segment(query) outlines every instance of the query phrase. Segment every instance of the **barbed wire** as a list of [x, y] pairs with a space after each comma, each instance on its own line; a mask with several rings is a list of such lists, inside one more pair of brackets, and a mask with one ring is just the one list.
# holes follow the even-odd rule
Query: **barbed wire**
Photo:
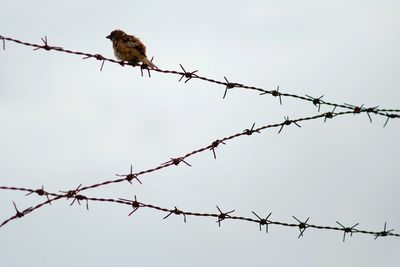
[[82, 187], [79, 191], [83, 191], [121, 182], [127, 181], [130, 183], [135, 180], [142, 184], [142, 182], [137, 178], [142, 175], [154, 172], [172, 166], [177, 166], [182, 162], [189, 167], [192, 165], [187, 162], [187, 159], [197, 154], [212, 150], [213, 158], [216, 159], [216, 150], [221, 144], [226, 145], [227, 141], [244, 136], [250, 136], [254, 133], [261, 133], [261, 131], [271, 128], [279, 128], [278, 134], [282, 132], [284, 126], [297, 125], [295, 126], [300, 127], [299, 122], [319, 119], [319, 118], [329, 119], [339, 116], [353, 114], [353, 111], [345, 111], [336, 113], [333, 111], [317, 115], [290, 120], [287, 116], [282, 123], [269, 124], [256, 128], [254, 122], [252, 127], [225, 137], [212, 141], [212, 143], [187, 153], [181, 156], [173, 158], [155, 167], [134, 173], [131, 165], [129, 174], [121, 175], [120, 173], [115, 175], [122, 178], [112, 180], [108, 180], [98, 183]]
[[[225, 82], [212, 79], [197, 75], [198, 70], [190, 72], [186, 71], [184, 67], [180, 65], [183, 72], [170, 70], [155, 69], [156, 72], [176, 74], [181, 76], [179, 82], [185, 78], [185, 83], [192, 79], [198, 79], [225, 86], [224, 99], [229, 89], [239, 88], [259, 91], [261, 95], [268, 94], [279, 98], [281, 105], [283, 96], [310, 102], [317, 107], [319, 113], [321, 105], [326, 105], [334, 107], [332, 111], [323, 113], [317, 115], [290, 120], [289, 117], [285, 117], [282, 123], [269, 124], [256, 128], [254, 123], [252, 127], [231, 135], [214, 141], [210, 144], [201, 148], [192, 151], [180, 157], [173, 158], [155, 167], [135, 173], [134, 172], [131, 164], [130, 173], [125, 175], [115, 174], [120, 178], [106, 181], [86, 186], [79, 185], [77, 188], [67, 191], [59, 191], [64, 194], [49, 193], [42, 188], [37, 190], [14, 187], [0, 186], [0, 189], [25, 191], [29, 194], [35, 193], [46, 197], [46, 201], [20, 211], [18, 209], [15, 203], [13, 202], [16, 214], [0, 224], [0, 228], [9, 222], [22, 217], [29, 213], [55, 201], [65, 198], [68, 199], [73, 199], [71, 205], [76, 202], [85, 201], [88, 210], [88, 201], [113, 202], [120, 204], [131, 205], [133, 209], [130, 215], [138, 209], [144, 207], [155, 209], [164, 212], [168, 213], [164, 218], [168, 218], [171, 214], [182, 215], [186, 223], [186, 216], [216, 217], [219, 224], [224, 220], [229, 219], [259, 223], [260, 229], [264, 224], [268, 233], [268, 225], [278, 225], [290, 227], [298, 227], [300, 231], [299, 238], [303, 235], [304, 231], [308, 228], [343, 231], [343, 242], [347, 233], [351, 234], [356, 233], [371, 234], [376, 238], [382, 236], [400, 236], [400, 234], [391, 233], [394, 230], [386, 230], [386, 222], [383, 231], [369, 231], [354, 229], [359, 224], [356, 224], [351, 227], [345, 227], [341, 223], [337, 222], [340, 227], [323, 226], [313, 225], [308, 223], [309, 218], [303, 222], [293, 217], [298, 223], [288, 223], [269, 220], [271, 213], [264, 219], [263, 219], [253, 212], [257, 219], [246, 217], [234, 216], [230, 214], [235, 211], [223, 212], [217, 207], [219, 213], [211, 213], [185, 212], [176, 208], [172, 209], [163, 208], [158, 206], [142, 203], [137, 201], [135, 195], [135, 200], [121, 199], [90, 198], [80, 193], [83, 191], [121, 182], [127, 181], [131, 183], [135, 180], [142, 184], [138, 177], [142, 175], [160, 170], [172, 166], [176, 166], [183, 162], [188, 166], [192, 166], [187, 161], [188, 158], [196, 154], [211, 150], [216, 160], [216, 150], [219, 145], [225, 144], [230, 140], [245, 135], [249, 136], [255, 133], [259, 133], [263, 130], [270, 128], [279, 128], [278, 134], [283, 130], [284, 126], [294, 125], [301, 127], [299, 123], [304, 121], [313, 120], [324, 118], [324, 122], [328, 119], [343, 115], [367, 113], [369, 119], [372, 123], [371, 114], [386, 116], [385, 127], [391, 118], [399, 118], [400, 109], [378, 109], [378, 107], [364, 108], [364, 105], [356, 106], [349, 104], [339, 104], [322, 101], [322, 97], [316, 98], [306, 95], [306, 97], [297, 95], [279, 92], [279, 86], [274, 90], [266, 90], [262, 88], [244, 85], [239, 83], [232, 83], [224, 76]], [[134, 66], [128, 63], [106, 58], [99, 54], [93, 54], [69, 50], [55, 46], [49, 46], [47, 37], [42, 38], [43, 45], [29, 43], [0, 35], [3, 42], [3, 49], [5, 49], [5, 40], [28, 46], [34, 47], [34, 50], [42, 49], [48, 51], [52, 50], [84, 56], [84, 59], [90, 58], [94, 58], [102, 61], [100, 70], [102, 71], [105, 61], [116, 63], [122, 66], [129, 65]], [[145, 65], [140, 65], [140, 70], [143, 77], [143, 70], [147, 70], [150, 77], [150, 69]], [[335, 112], [336, 108], [342, 108], [347, 110], [345, 111]]]
[[[180, 64], [182, 71], [155, 69], [150, 70], [147, 65], [140, 65], [141, 76], [146, 69], [150, 78], [151, 76], [150, 71], [153, 71], [161, 73], [179, 75], [180, 77], [179, 82], [185, 78], [184, 84], [185, 83], [192, 79], [197, 79], [224, 86], [225, 88], [223, 98], [226, 97], [228, 90], [236, 88], [256, 91], [263, 95], [267, 94], [275, 97], [279, 97], [280, 104], [282, 105], [282, 97], [288, 97], [303, 101], [309, 102], [318, 108], [318, 112], [320, 111], [320, 107], [323, 105], [331, 106], [335, 108], [342, 108], [347, 110], [351, 110], [355, 113], [358, 113], [362, 111], [367, 113], [370, 121], [373, 122], [370, 113], [383, 116], [387, 118], [384, 124], [386, 126], [389, 119], [400, 118], [400, 114], [400, 109], [379, 109], [378, 106], [370, 107], [364, 107], [364, 105], [342, 104], [335, 103], [322, 100], [324, 96], [314, 97], [307, 95], [303, 96], [299, 95], [282, 92], [279, 91], [279, 86], [274, 90], [268, 90], [260, 87], [244, 85], [243, 83], [231, 82], [224, 76], [224, 81], [212, 79], [198, 74], [198, 70], [192, 71], [188, 71]], [[101, 61], [100, 71], [102, 71], [106, 61], [124, 66], [128, 65], [134, 67], [135, 65], [122, 61], [107, 58], [100, 54], [94, 54], [66, 49], [58, 46], [49, 46], [47, 36], [41, 39], [43, 44], [30, 43], [16, 39], [0, 35], [0, 39], [2, 39], [3, 45], [3, 50], [5, 50], [5, 41], [9, 41], [23, 45], [32, 47], [36, 50], [55, 51], [84, 56], [83, 59], [93, 58], [97, 60]]]
[[[358, 222], [352, 226], [344, 226], [341, 222], [335, 221], [341, 227], [335, 226], [325, 226], [308, 223], [310, 216], [304, 222], [293, 216], [294, 222], [283, 222], [270, 219], [272, 211], [264, 218], [260, 217], [256, 212], [252, 211], [252, 213], [256, 218], [241, 216], [236, 216], [232, 214], [236, 210], [224, 211], [218, 206], [216, 206], [218, 213], [209, 213], [188, 211], [184, 211], [175, 207], [172, 209], [138, 201], [136, 195], [131, 199], [120, 198], [116, 199], [110, 198], [88, 197], [80, 193], [79, 187], [75, 190], [64, 192], [64, 194], [51, 193], [44, 190], [43, 187], [39, 189], [35, 189], [12, 187], [0, 186], [0, 189], [5, 190], [21, 191], [25, 192], [29, 195], [34, 193], [40, 196], [44, 196], [48, 199], [34, 207], [30, 207], [22, 211], [17, 210], [15, 202], [13, 202], [16, 212], [16, 214], [3, 222], [0, 226], [1, 227], [10, 221], [20, 218], [36, 209], [48, 204], [57, 199], [72, 199], [70, 206], [77, 202], [80, 206], [82, 201], [86, 201], [86, 210], [89, 210], [89, 201], [100, 202], [106, 202], [130, 206], [132, 209], [128, 215], [128, 217], [141, 208], [147, 208], [156, 210], [167, 214], [162, 218], [166, 220], [169, 216], [174, 215], [182, 216], [185, 223], [187, 222], [187, 216], [200, 217], [208, 217], [215, 218], [220, 228], [222, 221], [229, 220], [235, 220], [245, 222], [255, 223], [259, 225], [260, 232], [264, 225], [266, 233], [269, 233], [269, 225], [275, 225], [299, 229], [299, 233], [298, 238], [303, 237], [304, 233], [306, 229], [313, 229], [337, 231], [343, 232], [343, 243], [347, 234], [352, 235], [356, 233], [372, 235], [377, 239], [379, 237], [386, 237], [391, 236], [396, 237], [400, 237], [399, 233], [393, 233], [394, 229], [386, 230], [387, 225], [385, 221], [383, 230], [379, 231], [375, 231], [356, 229], [359, 224]], [[49, 196], [53, 197], [51, 200]]]
[[[254, 123], [251, 128], [249, 128], [231, 135], [214, 141], [210, 144], [192, 151], [180, 157], [174, 158], [155, 167], [135, 173], [133, 173], [133, 166], [130, 167], [130, 173], [124, 175], [118, 174], [115, 175], [122, 178], [112, 180], [108, 180], [90, 185], [86, 186], [79, 185], [77, 188], [66, 191], [60, 191], [64, 195], [46, 192], [43, 187], [37, 190], [6, 186], [0, 186], [0, 189], [11, 190], [25, 191], [29, 194], [35, 193], [41, 196], [46, 196], [47, 200], [33, 207], [30, 207], [20, 212], [15, 205], [16, 214], [2, 223], [0, 224], [0, 228], [11, 221], [21, 217], [54, 201], [64, 198], [74, 198], [72, 205], [76, 200], [79, 204], [81, 201], [85, 201], [88, 209], [88, 200], [95, 200], [99, 201], [98, 198], [88, 198], [80, 193], [86, 190], [97, 188], [108, 185], [127, 181], [132, 184], [132, 180], [137, 180], [141, 185], [142, 183], [138, 177], [142, 175], [160, 170], [172, 166], [176, 166], [183, 162], [188, 166], [192, 166], [186, 160], [190, 157], [196, 154], [211, 150], [213, 154], [213, 158], [216, 159], [216, 148], [221, 144], [227, 145], [228, 141], [243, 136], [250, 136], [254, 133], [261, 133], [261, 131], [271, 128], [279, 128], [278, 135], [283, 130], [284, 126], [296, 125], [297, 127], [301, 127], [298, 122], [313, 120], [321, 118], [327, 119], [331, 119], [335, 117], [355, 113], [351, 111], [344, 111], [336, 113], [333, 111], [313, 116], [300, 118], [291, 120], [286, 116], [284, 121], [280, 123], [270, 124], [256, 128]], [[377, 236], [384, 236], [383, 232], [363, 231], [358, 231], [356, 232], [374, 234], [382, 233]], [[314, 225], [313, 228], [322, 229], [335, 229], [331, 227], [318, 226]], [[293, 224], [275, 222], [271, 224], [278, 224], [286, 226], [293, 226]], [[243, 220], [248, 221], [249, 218], [231, 216], [230, 219], [244, 218]], [[167, 209], [154, 207], [155, 208], [164, 211], [172, 211]], [[188, 212], [183, 214], [191, 215], [200, 214]], [[301, 229], [300, 236], [306, 228], [302, 227]], [[153, 207], [152, 205], [148, 205], [145, 207]], [[55, 197], [50, 200], [49, 196]], [[306, 221], [303, 225], [308, 225]], [[344, 233], [354, 233], [348, 231]], [[215, 218], [215, 213], [214, 215], [210, 216]], [[201, 217], [206, 215], [197, 215]], [[359, 111], [361, 113], [367, 111]], [[388, 234], [392, 232], [389, 230]], [[343, 228], [347, 230], [349, 228]]]

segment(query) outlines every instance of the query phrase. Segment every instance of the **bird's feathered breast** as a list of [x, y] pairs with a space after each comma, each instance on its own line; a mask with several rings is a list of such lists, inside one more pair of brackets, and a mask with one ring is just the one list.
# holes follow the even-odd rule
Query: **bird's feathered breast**
[[141, 55], [146, 56], [146, 48], [143, 44], [137, 37], [133, 36], [128, 36], [128, 35], [122, 37], [122, 41], [127, 47], [136, 49]]

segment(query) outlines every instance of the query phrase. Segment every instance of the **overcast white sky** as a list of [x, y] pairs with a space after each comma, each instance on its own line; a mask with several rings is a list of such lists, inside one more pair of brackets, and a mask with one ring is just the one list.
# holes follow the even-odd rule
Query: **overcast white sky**
[[[180, 64], [205, 76], [221, 80], [226, 76], [232, 81], [272, 89], [279, 85], [281, 91], [302, 95], [323, 96], [326, 101], [389, 108], [400, 108], [400, 51], [400, 1], [310, 1], [107, 1], [23, 1], [1, 0], [0, 35], [38, 43], [45, 34], [51, 45], [113, 57], [111, 42], [104, 37], [117, 27], [140, 37], [161, 69], [178, 69]], [[295, 118], [318, 114], [312, 104], [285, 98], [281, 107], [278, 99], [243, 90], [231, 90], [223, 100], [224, 87], [197, 80], [178, 84], [178, 76], [153, 73], [152, 78], [141, 77], [139, 70], [106, 63], [102, 72], [98, 61], [56, 52], [34, 51], [28, 47], [6, 42], [6, 51], [0, 51], [0, 185], [38, 188], [43, 185], [49, 191], [69, 190], [81, 184], [86, 185], [115, 178], [114, 173], [127, 173], [131, 163], [136, 171], [145, 170], [251, 126], [282, 122], [284, 116]], [[253, 217], [252, 210], [265, 217], [271, 211], [270, 220], [294, 222], [292, 215], [304, 220], [309, 216], [312, 224], [335, 226], [336, 219], [347, 226], [360, 222], [359, 229], [379, 231], [385, 222], [398, 233], [400, 229], [399, 200], [399, 147], [400, 120], [391, 120], [384, 129], [385, 118], [374, 116], [372, 125], [366, 114], [339, 117], [329, 121], [317, 120], [301, 123], [301, 128], [286, 126], [278, 136], [276, 128], [248, 137], [238, 138], [217, 149], [217, 161], [209, 151], [188, 159], [192, 167], [181, 165], [140, 177], [143, 185], [123, 183], [85, 192], [92, 197], [132, 198], [136, 194], [139, 201], [170, 208], [201, 212], [217, 212], [215, 205], [226, 211], [235, 209], [235, 215]], [[69, 206], [70, 201], [62, 200], [8, 224], [0, 230], [1, 266], [266, 266], [398, 266], [400, 239], [395, 237], [373, 239], [370, 235], [355, 234], [342, 243], [342, 232], [307, 229], [303, 238], [298, 239], [298, 229], [271, 225], [268, 234], [259, 231], [257, 224], [225, 220], [220, 228], [213, 218], [188, 217], [186, 225], [178, 215], [162, 220], [165, 214], [142, 208], [129, 218], [130, 207], [90, 202], [88, 212], [84, 206]], [[39, 203], [43, 198], [10, 191], [0, 191], [0, 221], [14, 215], [13, 200], [22, 209]], [[324, 106], [320, 112], [332, 110]]]

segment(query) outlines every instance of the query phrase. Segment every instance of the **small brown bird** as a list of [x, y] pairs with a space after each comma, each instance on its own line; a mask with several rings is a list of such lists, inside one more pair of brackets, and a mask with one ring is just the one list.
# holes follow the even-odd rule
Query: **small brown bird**
[[118, 29], [113, 31], [106, 37], [112, 41], [114, 53], [117, 58], [121, 60], [126, 61], [134, 65], [136, 65], [140, 62], [152, 69], [157, 69], [157, 66], [153, 64], [150, 60], [147, 59], [146, 52], [146, 48], [144, 44], [140, 40], [140, 39], [132, 35], [128, 35], [123, 31]]

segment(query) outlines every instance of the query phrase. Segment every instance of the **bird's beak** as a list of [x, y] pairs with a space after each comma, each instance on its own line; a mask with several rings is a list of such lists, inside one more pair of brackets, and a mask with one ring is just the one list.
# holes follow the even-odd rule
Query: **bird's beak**
[[109, 35], [107, 36], [105, 37], [111, 40], [111, 35]]

